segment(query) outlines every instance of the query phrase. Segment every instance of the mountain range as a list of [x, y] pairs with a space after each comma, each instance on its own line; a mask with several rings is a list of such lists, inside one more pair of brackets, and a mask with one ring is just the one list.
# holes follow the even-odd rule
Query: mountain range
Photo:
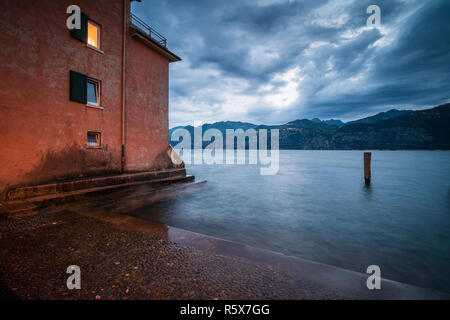
[[[225, 135], [227, 129], [241, 129], [245, 130], [252, 129], [279, 129], [279, 149], [322, 150], [353, 150], [374, 149], [397, 150], [401, 149], [412, 150], [450, 150], [450, 104], [444, 104], [433, 108], [419, 111], [394, 109], [361, 119], [345, 123], [340, 120], [301, 119], [280, 125], [256, 125], [251, 123], [228, 121], [202, 125], [203, 132], [211, 128], [219, 130], [223, 134], [225, 147]], [[190, 126], [173, 128], [169, 130], [170, 137], [176, 129], [184, 128], [190, 132], [193, 138], [194, 127]], [[169, 141], [174, 147], [179, 141]], [[204, 147], [211, 142], [204, 142]]]

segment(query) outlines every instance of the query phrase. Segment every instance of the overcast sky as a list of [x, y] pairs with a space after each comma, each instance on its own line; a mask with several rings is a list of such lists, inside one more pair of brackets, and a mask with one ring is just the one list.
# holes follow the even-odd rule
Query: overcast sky
[[[421, 109], [450, 101], [450, 0], [306, 0], [302, 1], [276, 0], [144, 0], [140, 3], [133, 3], [133, 12], [168, 38], [168, 48], [184, 60], [170, 65], [170, 126], [191, 124], [195, 121], [211, 122], [231, 120], [252, 122], [258, 124], [278, 124], [297, 119], [311, 118], [351, 120], [393, 108], [406, 109]], [[381, 28], [366, 27], [367, 6], [377, 4], [381, 9]]]

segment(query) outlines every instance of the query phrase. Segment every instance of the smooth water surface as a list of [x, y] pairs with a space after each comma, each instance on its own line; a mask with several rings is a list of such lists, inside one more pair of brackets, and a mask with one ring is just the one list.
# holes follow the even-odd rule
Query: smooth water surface
[[207, 179], [207, 183], [201, 191], [178, 196], [167, 201], [157, 203], [131, 214], [169, 225], [209, 235], [353, 270], [364, 273], [369, 265], [380, 265], [382, 277], [407, 283], [450, 292], [450, 152], [404, 151], [374, 151], [372, 157], [372, 183], [370, 187], [365, 186], [363, 176], [363, 151], [289, 151], [280, 151], [280, 169], [278, 175], [261, 177], [259, 167], [255, 165], [188, 165], [187, 170], [199, 180]]

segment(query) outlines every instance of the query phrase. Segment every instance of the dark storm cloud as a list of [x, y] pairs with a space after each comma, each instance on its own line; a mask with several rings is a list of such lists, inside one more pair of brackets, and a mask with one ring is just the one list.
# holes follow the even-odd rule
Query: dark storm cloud
[[246, 4], [238, 6], [235, 5], [229, 8], [221, 21], [236, 25], [240, 28], [250, 29], [252, 33], [266, 35], [266, 33], [284, 31], [287, 27], [287, 22], [291, 22], [295, 19], [297, 24], [300, 20], [304, 20], [303, 13], [308, 12], [319, 7], [327, 2], [327, 0], [319, 0], [315, 1], [302, 1], [294, 2], [288, 1], [270, 4], [265, 6], [257, 6]]
[[397, 39], [391, 44], [378, 51], [372, 52], [367, 57], [373, 65], [367, 83], [372, 83], [376, 85], [373, 89], [362, 94], [353, 94], [330, 104], [338, 110], [341, 106], [345, 110], [345, 105], [355, 109], [354, 114], [361, 108], [384, 105], [388, 106], [395, 104], [409, 106], [434, 105], [449, 99], [450, 79], [450, 74], [447, 67], [450, 60], [450, 44], [448, 37], [450, 30], [450, 24], [446, 22], [450, 13], [450, 1], [433, 1], [426, 4], [411, 15], [398, 31]]
[[[295, 1], [273, 0], [248, 1], [178, 0], [143, 0], [143, 3], [133, 3], [133, 12], [167, 36], [169, 48], [181, 56], [184, 60], [171, 66], [171, 126], [195, 120], [211, 121], [236, 120], [270, 123], [286, 122], [296, 118], [313, 117], [350, 119], [395, 107], [416, 108], [438, 104], [449, 100], [450, 78], [448, 67], [450, 60], [450, 43], [448, 39], [450, 32], [450, 0], [411, 1], [403, 0], [368, 1], [362, 0], [315, 0]], [[365, 28], [367, 17], [366, 8], [373, 4], [381, 6], [382, 26], [379, 30]]]

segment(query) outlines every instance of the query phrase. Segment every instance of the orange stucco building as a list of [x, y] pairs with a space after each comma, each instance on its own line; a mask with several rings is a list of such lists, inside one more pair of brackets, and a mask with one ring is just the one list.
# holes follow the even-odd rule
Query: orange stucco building
[[[0, 26], [1, 30], [0, 69], [0, 192], [8, 187], [112, 173], [150, 171], [175, 167], [169, 156], [168, 103], [169, 63], [181, 60], [167, 49], [165, 39], [130, 13], [130, 0], [14, 0], [0, 0]], [[67, 12], [69, 6], [75, 4], [81, 9], [80, 28], [70, 30], [66, 23], [71, 14]]]

